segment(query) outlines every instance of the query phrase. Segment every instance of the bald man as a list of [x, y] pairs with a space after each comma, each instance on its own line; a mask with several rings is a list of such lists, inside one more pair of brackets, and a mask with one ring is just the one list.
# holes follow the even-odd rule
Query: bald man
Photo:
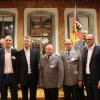
[[40, 62], [40, 85], [44, 90], [45, 96], [45, 100], [58, 100], [58, 92], [59, 86], [60, 88], [63, 84], [63, 64], [61, 59], [59, 55], [58, 57], [58, 55], [54, 53], [54, 50], [53, 45], [49, 44], [45, 47], [45, 54], [41, 57]]
[[86, 100], [100, 100], [100, 46], [97, 46], [95, 43], [95, 39], [93, 35], [91, 34], [89, 34], [86, 36], [87, 48], [84, 49], [83, 60], [84, 77], [84, 81], [87, 93], [87, 95], [88, 99]]
[[1, 80], [2, 85], [1, 96], [1, 100], [7, 100], [7, 92], [9, 87], [11, 95], [11, 100], [18, 100], [18, 96], [17, 92], [18, 88], [18, 73], [17, 58], [17, 53], [16, 49], [13, 49], [11, 48], [13, 43], [12, 37], [9, 35], [5, 37], [5, 46], [4, 48], [0, 50], [0, 65], [2, 68], [1, 73], [2, 71], [2, 82]]

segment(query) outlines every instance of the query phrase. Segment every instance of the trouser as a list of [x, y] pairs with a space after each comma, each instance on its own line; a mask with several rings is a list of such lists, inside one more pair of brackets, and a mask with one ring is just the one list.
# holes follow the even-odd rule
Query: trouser
[[58, 100], [58, 88], [52, 88], [48, 89], [44, 89], [45, 96], [45, 100]]
[[13, 74], [5, 74], [2, 81], [1, 94], [1, 100], [7, 100], [8, 92], [8, 88], [9, 88], [11, 96], [11, 100], [18, 100], [18, 85], [16, 81], [15, 75]]
[[97, 89], [97, 84], [94, 83], [90, 75], [85, 75], [85, 85], [87, 93], [87, 100], [100, 100], [100, 89]]
[[78, 85], [70, 86], [65, 85], [63, 86], [64, 92], [64, 100], [78, 100]]

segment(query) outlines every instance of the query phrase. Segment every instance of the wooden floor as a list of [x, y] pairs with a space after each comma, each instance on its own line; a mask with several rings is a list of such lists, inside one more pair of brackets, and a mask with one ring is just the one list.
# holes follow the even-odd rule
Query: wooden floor
[[[45, 100], [44, 97], [44, 91], [42, 89], [38, 89], [37, 92], [37, 100]], [[64, 97], [63, 90], [61, 88], [59, 91], [59, 100], [64, 100], [63, 97]], [[18, 94], [19, 99], [17, 100], [22, 100], [22, 95], [20, 90], [19, 89]], [[10, 97], [10, 92], [8, 92], [8, 100], [12, 100], [10, 99], [11, 95]], [[85, 95], [86, 97], [86, 92]], [[84, 99], [86, 100], [86, 98]]]
[[[44, 97], [44, 91], [42, 89], [38, 89], [37, 92], [37, 100], [45, 100]], [[60, 89], [59, 94], [59, 100], [63, 100], [63, 91], [64, 90]], [[22, 95], [20, 90], [18, 93], [18, 95], [19, 99], [17, 100], [22, 100], [21, 97], [22, 99]], [[9, 99], [7, 100], [10, 100], [10, 92], [8, 92], [8, 97]]]

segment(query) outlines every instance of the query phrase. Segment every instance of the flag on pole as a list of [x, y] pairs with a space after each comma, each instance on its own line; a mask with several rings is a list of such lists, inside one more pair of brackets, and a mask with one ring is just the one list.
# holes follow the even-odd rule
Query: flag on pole
[[82, 27], [82, 26], [79, 22], [79, 17], [77, 12], [76, 11], [76, 6], [75, 4], [74, 16], [73, 21], [72, 32], [70, 36], [71, 41], [72, 39], [73, 44], [74, 44], [81, 39], [81, 33], [80, 35], [79, 31]]
[[73, 33], [77, 31], [76, 26], [76, 5], [75, 8], [74, 13], [73, 24]]

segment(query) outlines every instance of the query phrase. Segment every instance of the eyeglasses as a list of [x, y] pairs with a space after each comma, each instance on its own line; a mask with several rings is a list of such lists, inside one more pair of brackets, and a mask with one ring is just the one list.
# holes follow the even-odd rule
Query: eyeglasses
[[91, 39], [85, 39], [88, 41], [93, 40]]

